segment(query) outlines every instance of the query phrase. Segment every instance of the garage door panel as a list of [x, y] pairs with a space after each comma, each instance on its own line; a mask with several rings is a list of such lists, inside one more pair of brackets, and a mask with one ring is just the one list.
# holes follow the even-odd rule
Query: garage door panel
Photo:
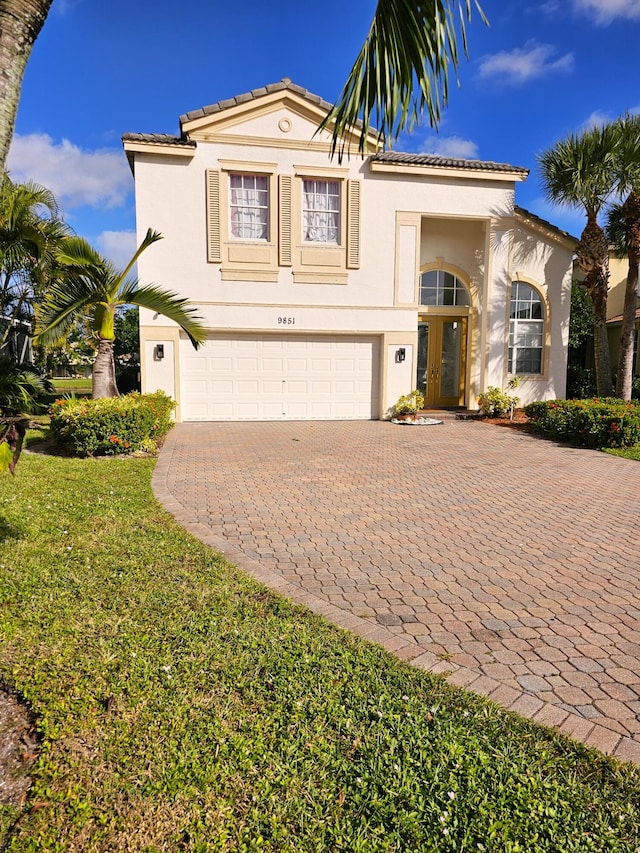
[[[256, 374], [259, 368], [259, 358], [254, 358], [238, 357], [235, 363], [235, 370], [241, 373], [247, 373], [245, 372]], [[233, 362], [232, 361], [231, 371], [234, 367]]]
[[188, 342], [183, 342], [181, 367], [182, 415], [184, 420], [370, 419], [377, 416], [378, 344], [374, 338], [281, 337], [259, 336], [234, 338], [229, 334], [206, 340], [196, 358]]

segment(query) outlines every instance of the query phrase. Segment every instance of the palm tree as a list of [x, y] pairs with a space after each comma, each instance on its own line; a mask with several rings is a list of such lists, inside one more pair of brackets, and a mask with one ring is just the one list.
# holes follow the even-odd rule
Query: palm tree
[[0, 348], [6, 343], [17, 321], [31, 322], [33, 318], [33, 303], [53, 276], [58, 248], [62, 240], [70, 236], [71, 231], [60, 218], [58, 204], [53, 194], [47, 189], [35, 183], [15, 184], [5, 172], [0, 181], [0, 316], [3, 321], [4, 331], [0, 331]]
[[612, 124], [571, 135], [564, 140], [558, 142], [538, 158], [543, 184], [548, 201], [584, 210], [587, 221], [576, 249], [578, 265], [585, 275], [585, 284], [593, 303], [594, 317], [594, 342], [597, 391], [600, 396], [611, 396], [613, 392], [608, 340], [606, 324], [607, 297], [609, 274], [609, 246], [607, 238], [598, 221], [598, 215], [616, 187], [615, 155], [617, 134]]
[[13, 134], [24, 73], [33, 45], [45, 22], [53, 0], [0, 0], [0, 170], [4, 170], [6, 159]]
[[118, 309], [129, 304], [146, 308], [163, 315], [175, 322], [186, 332], [195, 349], [206, 338], [206, 329], [199, 321], [194, 308], [187, 307], [187, 300], [153, 285], [140, 285], [137, 279], [129, 277], [132, 269], [143, 251], [163, 237], [150, 229], [124, 270], [119, 272], [112, 263], [102, 258], [84, 239], [75, 237], [66, 241], [58, 259], [67, 272], [49, 291], [38, 315], [36, 342], [45, 345], [55, 344], [79, 321], [89, 315], [92, 329], [98, 343], [93, 369], [92, 398], [118, 396], [113, 351], [115, 335], [115, 320]]
[[614, 126], [619, 135], [615, 158], [619, 192], [623, 200], [621, 204], [613, 205], [609, 213], [607, 232], [610, 241], [620, 255], [628, 258], [629, 266], [626, 283], [617, 372], [616, 396], [627, 400], [631, 399], [633, 372], [633, 351], [638, 289], [638, 272], [640, 261], [640, 117], [627, 115], [617, 121]]
[[486, 20], [477, 0], [414, 0], [378, 0], [373, 20], [366, 39], [339, 97], [319, 128], [329, 130], [332, 136], [332, 156], [337, 153], [340, 162], [348, 146], [348, 132], [358, 126], [360, 133], [358, 150], [363, 154], [373, 125], [379, 140], [392, 143], [405, 128], [419, 123], [425, 110], [431, 125], [437, 127], [448, 98], [449, 71], [457, 72], [460, 62], [458, 44], [457, 19], [465, 57], [467, 50], [465, 21], [470, 21], [474, 5], [485, 24]]

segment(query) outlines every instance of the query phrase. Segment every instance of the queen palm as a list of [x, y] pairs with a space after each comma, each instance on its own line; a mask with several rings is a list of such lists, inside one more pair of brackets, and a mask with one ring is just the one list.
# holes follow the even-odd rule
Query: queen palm
[[88, 316], [97, 345], [92, 377], [92, 398], [118, 396], [113, 350], [115, 336], [115, 320], [118, 309], [127, 305], [136, 305], [164, 315], [182, 328], [196, 349], [206, 336], [206, 329], [199, 321], [194, 308], [188, 307], [187, 300], [153, 285], [140, 285], [137, 279], [130, 276], [132, 269], [143, 251], [162, 238], [159, 233], [150, 229], [124, 270], [120, 271], [110, 262], [101, 257], [84, 239], [75, 237], [67, 240], [59, 256], [59, 261], [64, 273], [49, 291], [38, 313], [36, 342], [45, 345], [55, 344], [72, 329], [74, 325]]
[[558, 142], [539, 157], [543, 185], [548, 201], [584, 210], [587, 221], [576, 249], [577, 262], [585, 277], [585, 284], [592, 300], [594, 313], [594, 345], [597, 391], [600, 396], [611, 396], [613, 392], [606, 319], [609, 272], [609, 244], [603, 229], [598, 221], [598, 215], [616, 187], [615, 154], [617, 134], [612, 125], [590, 129]]

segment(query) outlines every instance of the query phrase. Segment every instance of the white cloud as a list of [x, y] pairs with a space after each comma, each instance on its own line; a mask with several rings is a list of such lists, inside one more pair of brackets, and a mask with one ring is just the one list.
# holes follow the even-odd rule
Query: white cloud
[[640, 0], [573, 0], [574, 9], [579, 12], [585, 12], [593, 18], [596, 24], [607, 25], [617, 18], [636, 20], [640, 20]]
[[50, 189], [66, 209], [84, 206], [114, 208], [124, 206], [133, 187], [133, 180], [124, 154], [118, 149], [84, 150], [65, 139], [57, 144], [48, 134], [35, 133], [26, 135], [16, 135], [13, 140], [7, 162], [7, 167], [14, 181], [32, 180]]
[[582, 124], [579, 129], [582, 131], [590, 130], [597, 127], [601, 127], [612, 122], [614, 119], [611, 114], [601, 110], [595, 110], [590, 115]]
[[[131, 230], [125, 231], [104, 231], [95, 238], [95, 245], [102, 255], [106, 257], [114, 263], [118, 270], [122, 270], [129, 262], [137, 247], [135, 231]], [[132, 273], [135, 275], [135, 268]]]
[[448, 137], [431, 137], [419, 146], [419, 153], [428, 154], [457, 159], [472, 159], [477, 156], [478, 148], [475, 142], [456, 136]]
[[504, 51], [485, 57], [479, 66], [479, 76], [484, 79], [491, 78], [498, 78], [500, 82], [509, 85], [518, 85], [547, 75], [554, 72], [570, 71], [573, 66], [573, 53], [567, 53], [555, 59], [556, 50], [552, 45], [539, 43], [534, 40], [530, 40], [525, 43], [524, 47], [515, 49], [511, 51]]

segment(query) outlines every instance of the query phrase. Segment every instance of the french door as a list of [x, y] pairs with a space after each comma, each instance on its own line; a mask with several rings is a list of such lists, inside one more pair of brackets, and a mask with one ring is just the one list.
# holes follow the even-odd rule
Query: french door
[[435, 316], [421, 317], [418, 326], [417, 387], [425, 396], [425, 406], [431, 407], [463, 406], [465, 401], [467, 317]]

